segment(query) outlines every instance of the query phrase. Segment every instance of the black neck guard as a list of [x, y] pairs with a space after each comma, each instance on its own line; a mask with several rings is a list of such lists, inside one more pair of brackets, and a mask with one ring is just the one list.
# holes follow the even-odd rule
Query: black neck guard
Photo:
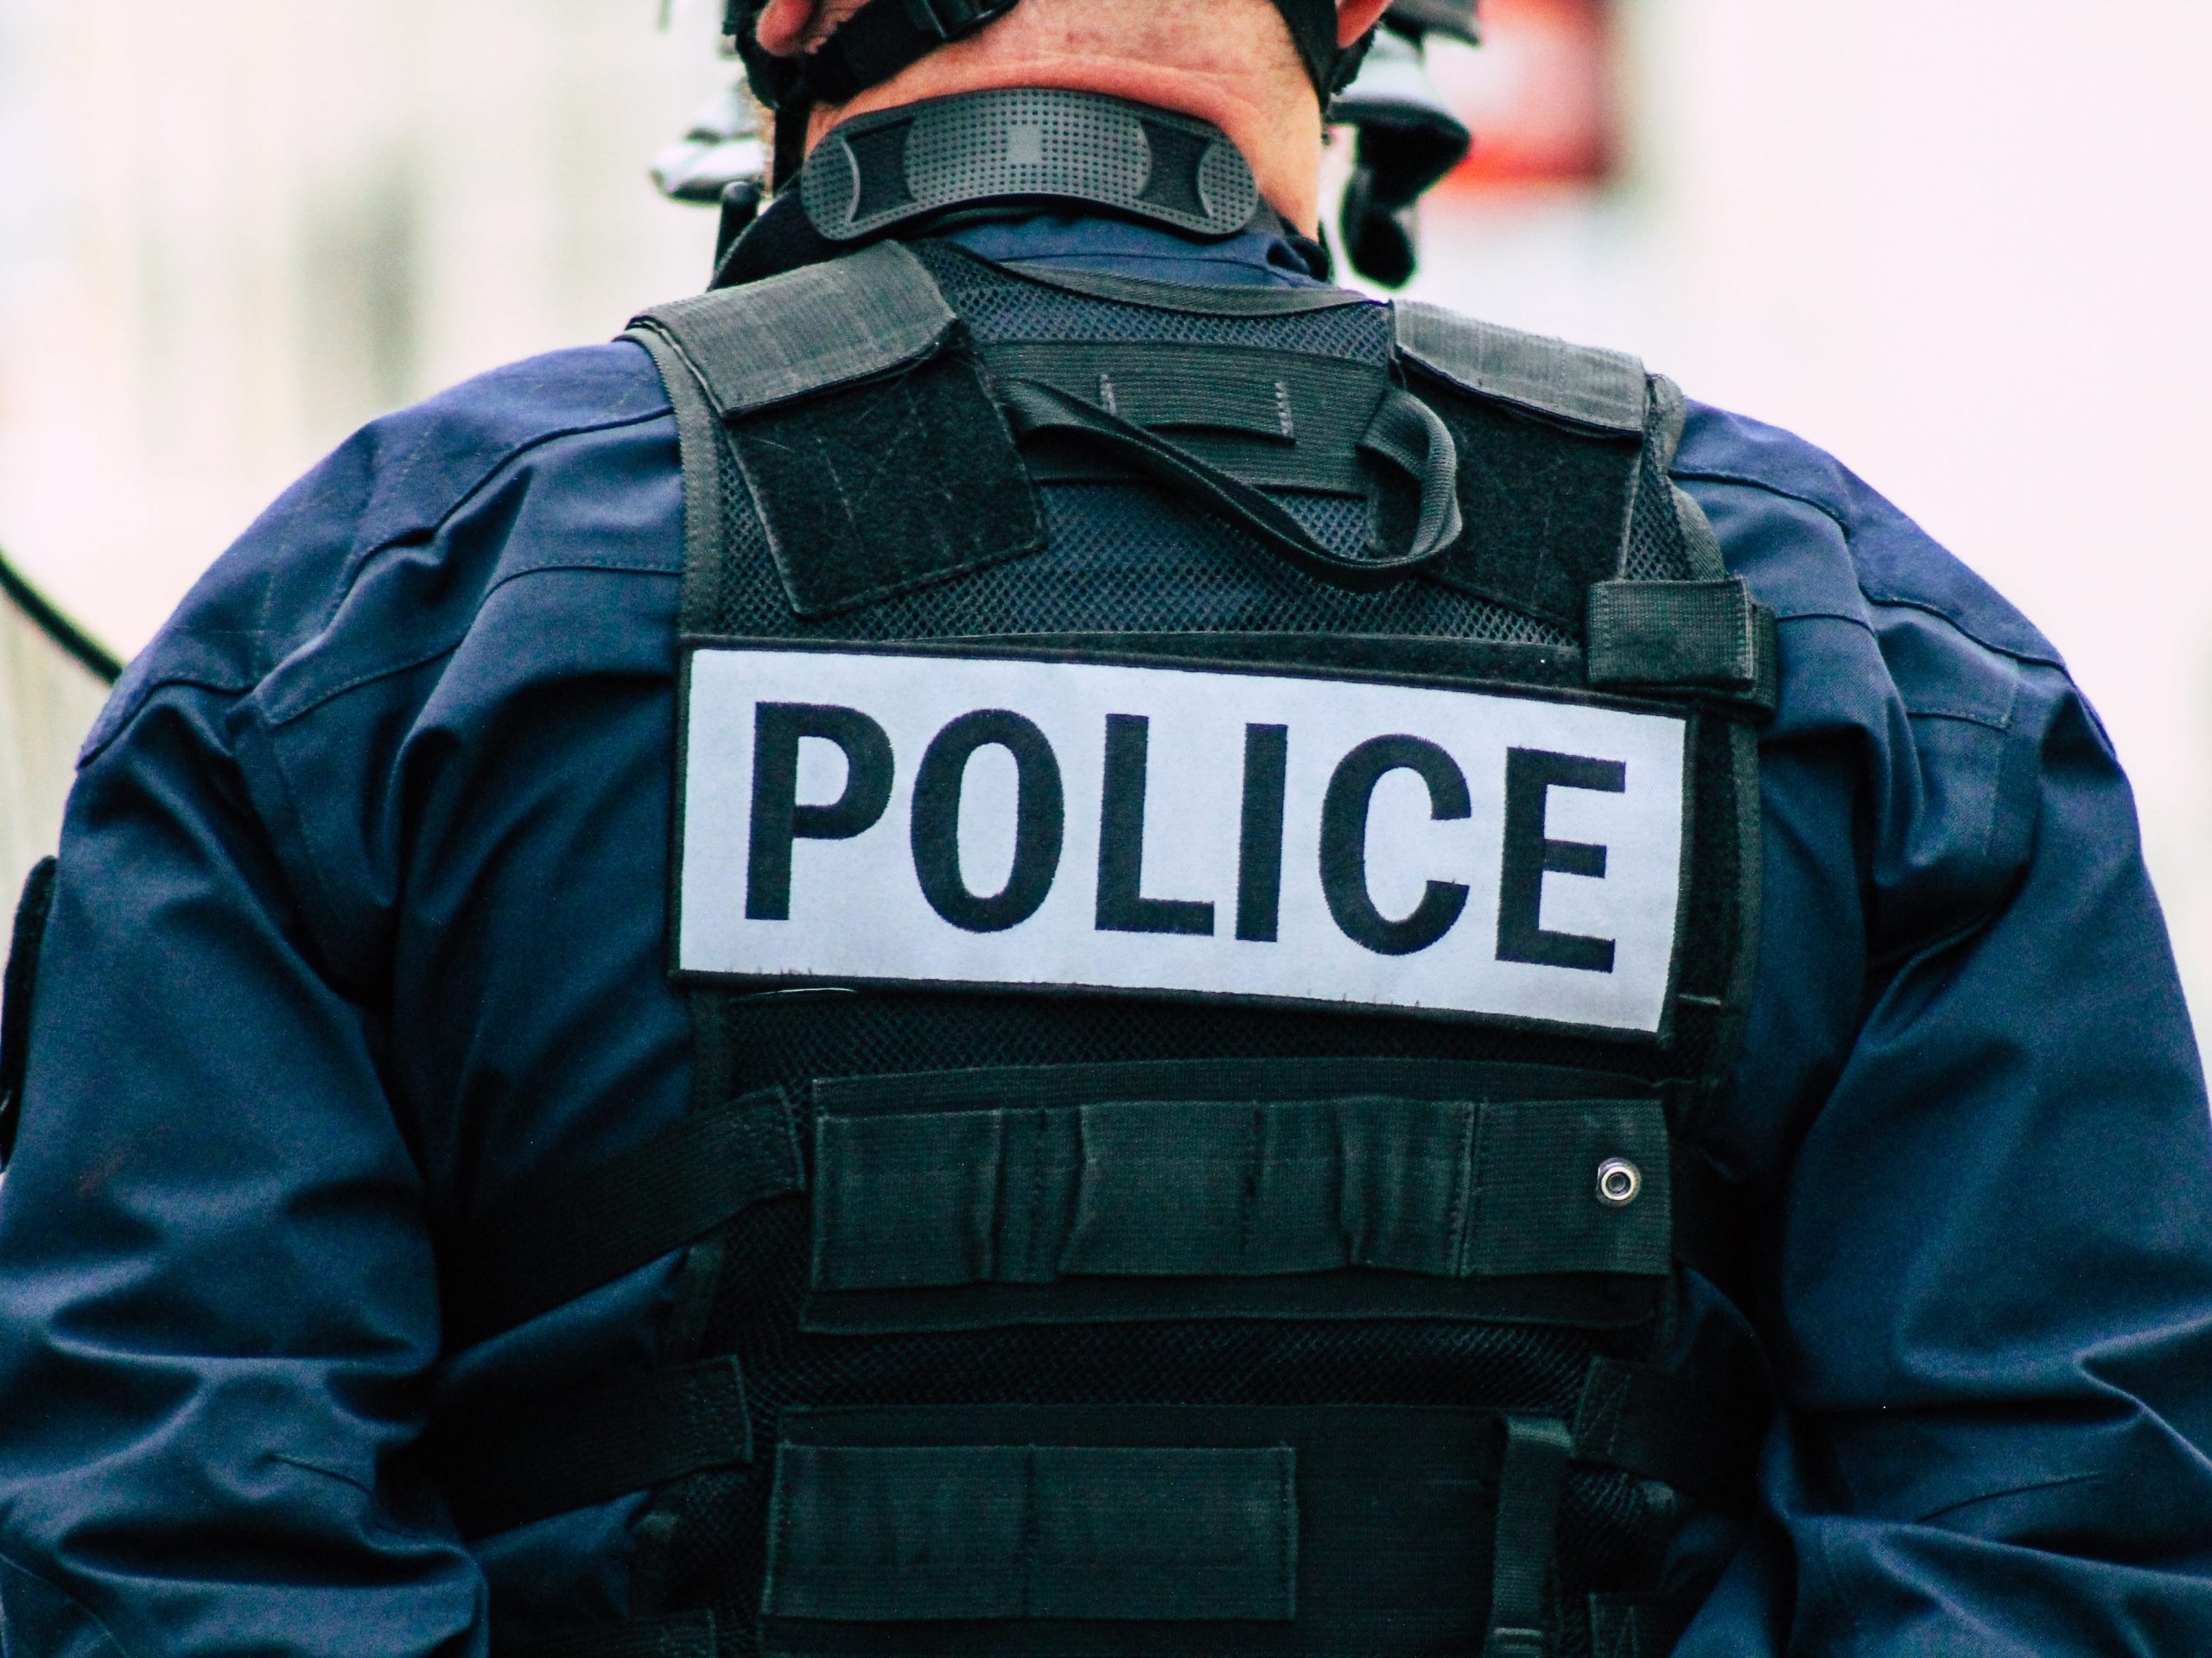
[[1154, 225], [1195, 240], [1219, 242], [1254, 228], [1280, 232], [1317, 277], [1327, 278], [1327, 251], [1286, 223], [1260, 196], [1248, 162], [1217, 130], [1185, 116], [1094, 94], [1034, 88], [960, 95], [857, 118], [823, 140], [792, 187], [776, 198], [725, 254], [712, 286], [737, 286], [836, 257], [876, 238], [931, 232], [980, 218], [1019, 216], [1043, 209], [1105, 214]]
[[1262, 211], [1259, 191], [1249, 163], [1221, 132], [1200, 120], [1098, 94], [1048, 89], [1010, 89], [957, 95], [861, 116], [840, 126], [817, 146], [797, 181], [806, 216], [820, 236], [842, 245], [872, 238], [916, 219], [954, 210], [1039, 202], [1072, 203], [1151, 223], [1201, 239], [1223, 239], [1247, 229]]

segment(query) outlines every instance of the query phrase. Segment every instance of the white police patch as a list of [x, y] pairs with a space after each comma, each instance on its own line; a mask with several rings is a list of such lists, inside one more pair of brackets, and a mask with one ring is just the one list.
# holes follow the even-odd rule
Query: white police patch
[[1682, 716], [1512, 695], [1268, 671], [1122, 665], [925, 651], [763, 645], [698, 649], [690, 659], [677, 955], [683, 974], [893, 984], [1103, 989], [1541, 1020], [1643, 1033], [1661, 1029], [1673, 968], [1682, 880], [1687, 721]]

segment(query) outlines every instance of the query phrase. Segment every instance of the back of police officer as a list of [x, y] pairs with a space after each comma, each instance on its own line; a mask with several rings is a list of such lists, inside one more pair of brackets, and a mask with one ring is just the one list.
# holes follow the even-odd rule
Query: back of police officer
[[[2033, 630], [1800, 445], [1700, 410], [1637, 362], [1331, 288], [1313, 224], [1322, 109], [1382, 3], [772, 3], [733, 12], [788, 181], [702, 295], [644, 313], [621, 344], [512, 370], [372, 430], [272, 513], [137, 667], [92, 739], [43, 942], [29, 929], [10, 982], [22, 1145], [0, 1216], [14, 1286], [0, 1301], [0, 1591], [10, 1652], [890, 1653], [1580, 1655], [1694, 1651], [2100, 1651], [2212, 1624], [2198, 1572], [2122, 1565], [2188, 1547], [2205, 1478], [2171, 1419], [2199, 1388], [2180, 1348], [2120, 1383], [2085, 1355], [2205, 1321], [2204, 1240], [2111, 1221], [2100, 1181], [2148, 1215], [2203, 1215], [2212, 1179], [2202, 1089], [2116, 769]], [[2161, 1287], [2104, 1318], [2048, 1302], [2083, 1228], [2062, 1212], [2028, 1227], [1897, 1169], [2001, 1166], [2059, 1081], [2132, 1147], [2063, 1156], [2105, 1267]], [[1918, 1147], [1897, 1102], [1957, 1102], [2019, 997], [2047, 1009], [2024, 1078]], [[1812, 1268], [1784, 1216], [1853, 1190], [1853, 1159], [1891, 1172]], [[1971, 1280], [2016, 1316], [1969, 1329], [1914, 1306], [1914, 1280]], [[2028, 976], [2050, 956], [2139, 988], [2120, 1033], [2077, 979]], [[1938, 961], [1893, 1026], [1871, 992]], [[2082, 1439], [2093, 1401], [2139, 1445]], [[1898, 1439], [1840, 1425], [1899, 1406]]]

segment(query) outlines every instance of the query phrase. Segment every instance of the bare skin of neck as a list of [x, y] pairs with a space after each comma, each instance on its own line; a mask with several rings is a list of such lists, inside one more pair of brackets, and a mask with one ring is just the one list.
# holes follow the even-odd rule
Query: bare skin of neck
[[[1319, 100], [1283, 20], [1267, 0], [1026, 0], [1013, 12], [968, 39], [939, 49], [892, 79], [840, 105], [817, 107], [810, 117], [808, 150], [844, 119], [874, 111], [957, 93], [1017, 86], [1088, 91], [1139, 101], [1196, 117], [1220, 128], [1250, 162], [1263, 196], [1285, 219], [1311, 232], [1318, 226], [1322, 126]], [[771, 0], [758, 25], [760, 43], [777, 56], [793, 56], [819, 43], [862, 5], [865, 0]], [[1340, 0], [1338, 39], [1345, 45], [1361, 37], [1379, 18], [1390, 0]]]

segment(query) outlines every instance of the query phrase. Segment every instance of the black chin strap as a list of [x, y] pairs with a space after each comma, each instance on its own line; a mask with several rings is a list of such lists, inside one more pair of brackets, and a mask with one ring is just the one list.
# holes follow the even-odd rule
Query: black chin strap
[[810, 101], [836, 105], [888, 79], [940, 47], [971, 35], [1012, 10], [1019, 0], [872, 0], [840, 28], [819, 49], [799, 60], [799, 78]]
[[[941, 47], [972, 35], [1013, 10], [1020, 0], [870, 0], [814, 52], [794, 60], [753, 65], [755, 53], [747, 51], [748, 64], [771, 73], [776, 86], [755, 87], [779, 112], [791, 112], [792, 105], [840, 104], [890, 79]], [[1310, 77], [1325, 104], [1341, 83], [1347, 54], [1338, 48], [1336, 0], [1273, 0], [1287, 23]], [[729, 29], [744, 50], [759, 8], [739, 2], [730, 6]], [[1203, 6], [1192, 6], [1193, 27], [1204, 27]]]

